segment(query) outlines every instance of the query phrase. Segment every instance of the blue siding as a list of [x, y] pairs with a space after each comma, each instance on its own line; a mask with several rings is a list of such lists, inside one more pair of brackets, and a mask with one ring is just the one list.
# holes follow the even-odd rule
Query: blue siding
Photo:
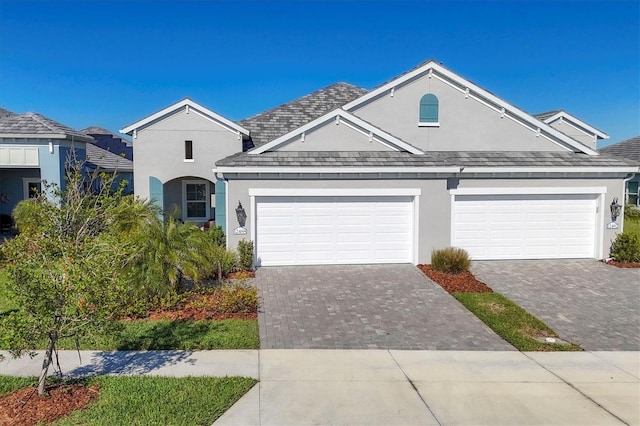
[[221, 180], [215, 181], [215, 201], [216, 205], [215, 210], [215, 220], [216, 226], [221, 226], [226, 235], [226, 182]]

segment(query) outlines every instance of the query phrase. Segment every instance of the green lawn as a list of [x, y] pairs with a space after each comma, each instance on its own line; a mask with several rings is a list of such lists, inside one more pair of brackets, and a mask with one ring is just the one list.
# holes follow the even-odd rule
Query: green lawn
[[[259, 349], [259, 338], [257, 321], [246, 320], [198, 321], [170, 321], [166, 320], [158, 321], [137, 320], [121, 322], [122, 329], [107, 336], [101, 336], [80, 341], [80, 349], [109, 350], [204, 350], [227, 349]], [[75, 341], [69, 338], [60, 340], [58, 349], [75, 349]]]
[[[136, 376], [132, 377], [118, 376], [98, 376], [88, 380], [87, 384], [100, 383], [100, 395], [97, 401], [84, 410], [74, 412], [67, 418], [59, 420], [55, 425], [210, 425], [227, 410], [256, 383], [255, 379], [235, 377], [215, 378], [197, 377], [175, 378]], [[27, 381], [31, 384], [36, 382], [37, 378], [17, 379], [12, 377], [0, 376], [0, 394], [24, 387]]]
[[456, 299], [500, 336], [520, 351], [578, 351], [582, 350], [579, 346], [538, 342], [533, 336], [558, 337], [556, 333], [538, 319], [504, 296], [498, 293], [473, 293], [461, 292], [452, 294]]
[[633, 220], [625, 219], [624, 224], [624, 232], [627, 232], [635, 234], [639, 236], [640, 238], [640, 220]]

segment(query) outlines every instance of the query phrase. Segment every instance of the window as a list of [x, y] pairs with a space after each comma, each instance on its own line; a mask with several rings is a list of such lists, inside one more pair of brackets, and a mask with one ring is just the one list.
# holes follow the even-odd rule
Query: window
[[186, 140], [185, 143], [185, 161], [193, 161], [193, 144], [191, 140]]
[[23, 193], [24, 199], [33, 198], [37, 197], [41, 190], [41, 183], [40, 179], [34, 178], [23, 178]]
[[639, 187], [639, 182], [628, 182], [626, 190], [626, 200], [628, 204], [637, 206], [640, 205], [639, 200], [640, 196]]
[[209, 219], [209, 185], [207, 181], [197, 181], [183, 181], [183, 220], [205, 220]]
[[426, 94], [421, 98], [420, 102], [419, 121], [419, 125], [428, 126], [438, 126], [439, 124], [438, 110], [439, 106], [438, 99], [435, 95], [431, 94]]

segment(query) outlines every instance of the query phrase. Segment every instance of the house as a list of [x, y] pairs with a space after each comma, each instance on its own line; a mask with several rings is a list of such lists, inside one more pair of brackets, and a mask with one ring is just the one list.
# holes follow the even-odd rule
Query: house
[[607, 253], [621, 219], [610, 214], [616, 199], [622, 199], [622, 181], [639, 170], [636, 163], [598, 155], [594, 144], [607, 135], [563, 111], [536, 118], [430, 59], [369, 92], [342, 82], [235, 124], [187, 98], [120, 130], [133, 136], [137, 195], [157, 200], [166, 209], [171, 204], [181, 207], [184, 220], [205, 220], [208, 212], [225, 230], [230, 248], [244, 238], [255, 242], [256, 265], [338, 264], [343, 263], [429, 263], [432, 250], [450, 246], [464, 247], [476, 259], [603, 258]]
[[65, 164], [71, 155], [80, 161], [84, 161], [86, 156], [86, 145], [94, 139], [65, 125], [39, 114], [31, 112], [18, 114], [2, 109], [0, 113], [0, 214], [9, 216], [18, 202], [33, 196], [36, 190], [41, 190], [41, 180], [64, 187], [65, 183]]
[[[124, 181], [123, 194], [133, 194], [134, 183], [133, 174], [133, 150], [130, 142], [123, 139], [103, 128], [98, 126], [92, 126], [80, 131], [81, 133], [89, 135], [93, 138], [93, 143], [87, 144], [86, 149], [87, 167], [89, 171], [103, 172], [109, 174], [114, 175], [114, 181], [112, 186], [116, 188]], [[100, 185], [99, 179], [93, 182], [96, 187]]]
[[[640, 164], [640, 135], [605, 147], [598, 149], [600, 153], [605, 155], [612, 156], [633, 161], [638, 164]], [[639, 186], [640, 182], [640, 172], [627, 181], [626, 179], [625, 192], [625, 202], [638, 207], [640, 206], [640, 190]]]

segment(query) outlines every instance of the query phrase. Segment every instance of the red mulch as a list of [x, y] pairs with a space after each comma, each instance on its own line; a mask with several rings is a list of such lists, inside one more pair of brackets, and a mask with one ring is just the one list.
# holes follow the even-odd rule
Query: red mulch
[[160, 309], [152, 310], [146, 319], [151, 320], [217, 320], [234, 319], [257, 320], [257, 311], [249, 313], [228, 313], [220, 312], [218, 307], [220, 303], [221, 293], [217, 292], [200, 294], [196, 293], [187, 297], [186, 300], [175, 307], [164, 309]]
[[605, 262], [606, 263], [613, 266], [620, 268], [640, 268], [640, 262], [619, 262], [614, 260], [610, 260]]
[[463, 292], [476, 292], [480, 293], [487, 292], [493, 292], [493, 290], [485, 284], [477, 280], [470, 271], [458, 274], [449, 274], [433, 270], [430, 265], [419, 264], [418, 266], [427, 276], [445, 289], [448, 293]]
[[240, 279], [255, 278], [255, 271], [248, 271], [242, 270], [244, 271], [231, 272], [233, 273], [228, 274], [227, 278], [230, 279]]
[[71, 385], [51, 385], [47, 387], [48, 395], [38, 396], [36, 387], [28, 387], [0, 397], [0, 425], [20, 426], [35, 425], [42, 423], [50, 423], [56, 420], [69, 415], [73, 411], [86, 408], [89, 404], [97, 399], [99, 394], [99, 386], [95, 384], [89, 387], [77, 384]]

